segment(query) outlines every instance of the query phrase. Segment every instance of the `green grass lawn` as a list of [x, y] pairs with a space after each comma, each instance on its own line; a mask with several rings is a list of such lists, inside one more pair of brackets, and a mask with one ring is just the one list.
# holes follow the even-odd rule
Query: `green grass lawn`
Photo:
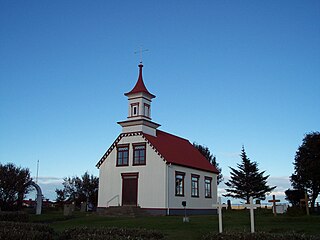
[[[56, 212], [49, 212], [39, 216], [31, 215], [31, 221], [36, 222], [44, 222], [48, 223], [57, 231], [62, 231], [65, 229], [75, 227], [116, 227], [139, 228], [143, 228], [161, 231], [166, 235], [168, 239], [200, 239], [202, 235], [211, 231], [218, 232], [218, 216], [190, 216], [190, 223], [182, 223], [182, 216], [137, 217], [139, 218], [119, 217], [112, 217], [100, 216], [93, 213], [81, 213], [77, 212], [71, 217], [65, 218], [62, 212]], [[279, 215], [275, 218], [270, 210], [261, 209], [255, 212], [255, 231], [276, 233], [293, 232], [316, 235], [320, 234], [320, 215], [295, 217], [284, 215]], [[249, 211], [243, 210], [234, 210], [223, 212], [223, 219], [224, 231], [235, 232], [250, 232], [250, 222]]]

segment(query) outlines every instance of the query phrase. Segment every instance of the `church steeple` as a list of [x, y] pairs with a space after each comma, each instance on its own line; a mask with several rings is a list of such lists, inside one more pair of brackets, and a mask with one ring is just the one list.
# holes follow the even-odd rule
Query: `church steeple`
[[148, 91], [144, 83], [142, 75], [142, 70], [143, 64], [141, 63], [137, 66], [139, 66], [139, 76], [137, 81], [135, 85], [131, 91], [124, 94], [124, 95], [128, 97], [129, 103], [129, 107], [128, 118], [143, 118], [151, 120], [151, 100], [156, 97]]
[[124, 94], [124, 95], [129, 97], [129, 95], [136, 93], [144, 93], [148, 95], [149, 95], [150, 99], [155, 98], [155, 95], [151, 94], [147, 89], [143, 81], [142, 72], [143, 64], [140, 62], [139, 66], [138, 64], [139, 70], [139, 76], [135, 86], [134, 87], [130, 92]]
[[141, 131], [151, 135], [155, 136], [156, 132], [156, 128], [160, 126], [160, 125], [151, 121], [151, 105], [152, 99], [156, 97], [156, 96], [150, 93], [147, 89], [143, 81], [142, 72], [143, 65], [140, 61], [139, 68], [139, 74], [138, 79], [135, 85], [131, 91], [123, 94], [128, 97], [128, 115], [127, 120], [122, 122], [118, 122], [123, 128], [123, 132], [132, 132]]

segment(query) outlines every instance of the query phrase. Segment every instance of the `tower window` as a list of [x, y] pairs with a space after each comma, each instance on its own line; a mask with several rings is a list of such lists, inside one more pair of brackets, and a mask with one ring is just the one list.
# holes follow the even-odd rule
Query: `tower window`
[[138, 116], [139, 112], [139, 103], [135, 103], [131, 104], [131, 116]]
[[144, 114], [146, 117], [150, 117], [150, 105], [146, 104], [144, 104]]

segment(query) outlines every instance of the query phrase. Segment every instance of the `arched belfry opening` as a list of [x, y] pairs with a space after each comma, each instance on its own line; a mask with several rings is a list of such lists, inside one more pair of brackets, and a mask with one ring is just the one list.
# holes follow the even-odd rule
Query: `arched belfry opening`
[[30, 180], [29, 185], [33, 186], [36, 190], [37, 191], [36, 204], [36, 215], [41, 215], [42, 209], [42, 197], [43, 199], [42, 191], [39, 185], [33, 181], [31, 181]]

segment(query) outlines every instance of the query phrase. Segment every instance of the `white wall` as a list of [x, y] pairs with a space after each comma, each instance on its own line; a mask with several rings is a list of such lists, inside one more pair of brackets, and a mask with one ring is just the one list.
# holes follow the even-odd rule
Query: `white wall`
[[143, 125], [132, 125], [134, 126], [130, 126], [122, 127], [122, 133], [126, 133], [139, 132], [143, 132], [152, 136], [156, 136], [156, 129], [154, 128]]
[[[100, 167], [99, 178], [99, 184], [98, 207], [118, 206], [118, 200], [121, 206], [122, 198], [122, 180], [121, 173], [139, 172], [138, 185], [138, 205], [144, 208], [165, 208], [165, 180], [166, 182], [165, 173], [165, 163], [154, 151], [147, 143], [146, 146], [146, 165], [140, 166], [133, 166], [133, 148], [131, 144], [133, 143], [146, 142], [142, 136], [131, 136], [129, 137], [123, 137], [118, 144], [130, 144], [129, 149], [129, 166], [116, 167], [116, 149], [115, 147], [104, 162]], [[111, 198], [113, 200], [108, 203]]]
[[[217, 175], [212, 173], [194, 169], [189, 168], [176, 165], [172, 165], [168, 167], [169, 183], [169, 208], [182, 208], [182, 201], [187, 201], [187, 208], [200, 209], [205, 209], [212, 208], [212, 204], [217, 202]], [[185, 172], [184, 183], [184, 196], [175, 196], [175, 171]], [[191, 174], [200, 175], [199, 182], [199, 197], [191, 197]], [[205, 186], [204, 179], [205, 181], [205, 176], [212, 177], [212, 198], [205, 198]]]

